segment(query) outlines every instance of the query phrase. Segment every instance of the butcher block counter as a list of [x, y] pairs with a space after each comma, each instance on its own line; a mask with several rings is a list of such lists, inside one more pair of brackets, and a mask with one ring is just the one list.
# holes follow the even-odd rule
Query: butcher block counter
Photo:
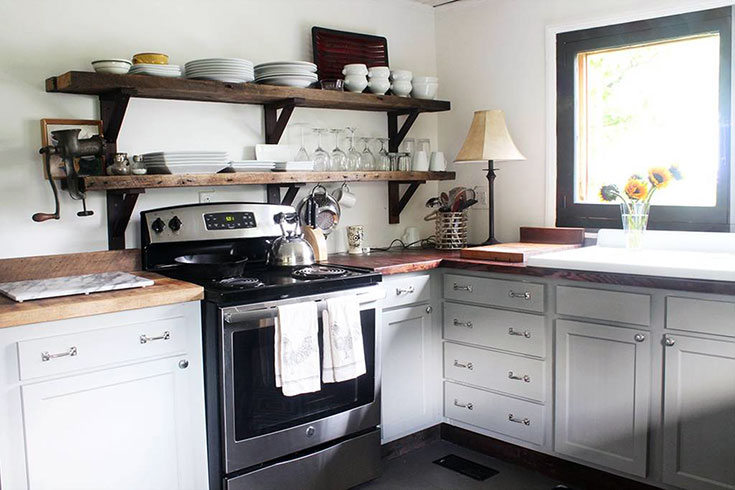
[[143, 288], [128, 289], [27, 301], [19, 303], [0, 295], [0, 328], [136, 309], [199, 300], [203, 299], [203, 290], [201, 286], [165, 277], [154, 273], [140, 272], [140, 250], [130, 250], [18, 258], [0, 260], [0, 282], [6, 282], [57, 277], [115, 271], [128, 272], [154, 281], [154, 285]]

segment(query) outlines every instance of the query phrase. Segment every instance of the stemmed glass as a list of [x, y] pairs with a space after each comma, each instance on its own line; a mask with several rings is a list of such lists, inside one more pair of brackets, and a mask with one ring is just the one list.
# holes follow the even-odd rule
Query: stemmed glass
[[314, 163], [314, 171], [324, 171], [328, 170], [330, 163], [330, 154], [326, 150], [322, 148], [322, 135], [328, 130], [320, 128], [314, 128], [313, 132], [317, 133], [318, 139], [318, 145], [312, 156]]
[[329, 132], [335, 135], [335, 147], [332, 151], [330, 157], [329, 165], [328, 169], [331, 171], [344, 171], [348, 170], [347, 163], [348, 160], [345, 152], [339, 148], [339, 136], [343, 131], [340, 129], [330, 129]]
[[390, 171], [390, 159], [388, 151], [385, 148], [385, 144], [389, 141], [388, 138], [377, 138], [381, 145], [381, 147], [378, 153], [378, 170], [383, 171]]
[[355, 127], [346, 127], [345, 129], [351, 133], [348, 137], [349, 141], [349, 147], [347, 153], [347, 169], [351, 171], [358, 171], [363, 170], [361, 163], [361, 152], [356, 149], [355, 144], [355, 135], [357, 128]]
[[294, 161], [310, 161], [310, 158], [308, 152], [305, 147], [304, 129], [307, 125], [307, 123], [296, 123], [293, 125], [299, 127], [300, 131], [300, 139], [301, 145], [297, 153], [294, 158]]
[[363, 149], [360, 157], [361, 167], [362, 170], [376, 170], [376, 161], [375, 157], [370, 148], [369, 144], [372, 138], [364, 137], [360, 139], [363, 145]]

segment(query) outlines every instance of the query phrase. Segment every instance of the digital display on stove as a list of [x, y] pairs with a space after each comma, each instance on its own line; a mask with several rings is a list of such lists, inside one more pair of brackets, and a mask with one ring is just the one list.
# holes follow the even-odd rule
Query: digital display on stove
[[255, 215], [251, 212], [232, 212], [230, 213], [210, 213], [204, 214], [205, 223], [207, 230], [241, 229], [244, 228], [255, 228], [256, 226]]

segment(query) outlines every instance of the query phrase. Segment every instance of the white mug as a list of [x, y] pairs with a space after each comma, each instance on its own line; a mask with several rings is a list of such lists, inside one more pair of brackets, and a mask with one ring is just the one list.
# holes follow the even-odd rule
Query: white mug
[[368, 81], [366, 75], [359, 75], [347, 74], [344, 79], [344, 85], [347, 90], [351, 92], [356, 92], [358, 93], [363, 92], [368, 85]]
[[433, 151], [430, 158], [429, 170], [438, 172], [445, 171], [447, 167], [446, 160], [443, 152], [437, 151]]
[[420, 241], [418, 227], [411, 226], [406, 228], [404, 233], [401, 239], [404, 243], [405, 246], [417, 247], [420, 246], [420, 243], [416, 243]]
[[340, 206], [340, 207], [351, 208], [355, 206], [357, 199], [355, 195], [351, 193], [349, 188], [346, 183], [339, 188], [332, 192], [332, 196], [336, 199]]
[[347, 227], [348, 251], [349, 254], [363, 254], [363, 248], [364, 226], [360, 225], [351, 225]]

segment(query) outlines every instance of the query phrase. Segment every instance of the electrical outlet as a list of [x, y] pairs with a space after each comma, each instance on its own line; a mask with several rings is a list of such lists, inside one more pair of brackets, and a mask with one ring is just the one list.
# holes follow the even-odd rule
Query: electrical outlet
[[476, 198], [478, 203], [470, 209], [489, 209], [488, 202], [488, 189], [479, 187], [475, 189], [476, 194]]
[[214, 197], [215, 191], [213, 190], [210, 190], [206, 191], [200, 191], [199, 194], [199, 202], [202, 203], [210, 203], [214, 201]]

